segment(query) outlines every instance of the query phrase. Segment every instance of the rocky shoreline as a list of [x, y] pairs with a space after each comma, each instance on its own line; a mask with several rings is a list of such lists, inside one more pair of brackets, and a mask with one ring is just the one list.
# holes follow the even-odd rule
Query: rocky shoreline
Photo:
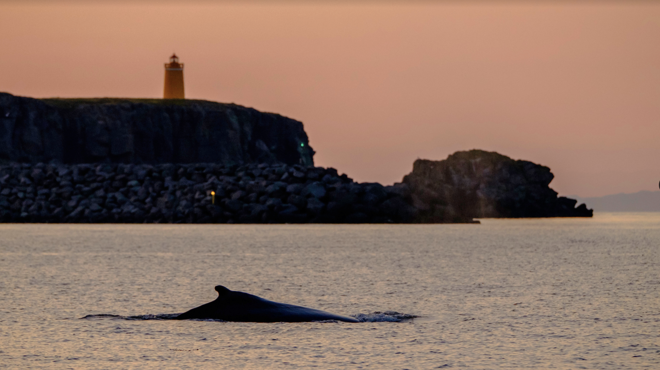
[[558, 196], [548, 185], [554, 176], [548, 168], [526, 161], [516, 161], [496, 153], [473, 150], [454, 154], [442, 161], [416, 160], [412, 172], [404, 177], [403, 182], [388, 186], [375, 183], [359, 183], [331, 168], [278, 164], [225, 165], [219, 164], [27, 164], [16, 163], [0, 167], [0, 222], [36, 223], [473, 223], [475, 218], [530, 217], [591, 217], [594, 212], [574, 200]]
[[417, 222], [417, 210], [409, 203], [410, 195], [407, 185], [382, 186], [376, 183], [356, 183], [345, 175], [339, 175], [335, 169], [281, 164], [222, 165], [216, 164], [167, 164], [149, 165], [119, 164], [76, 164], [72, 165], [32, 164], [13, 164], [0, 167], [0, 222], [29, 223], [406, 223]]
[[495, 152], [475, 150], [457, 152], [440, 161], [418, 159], [413, 165], [413, 171], [399, 183], [389, 186], [373, 183], [358, 183], [330, 168], [314, 167], [314, 153], [301, 121], [236, 105], [197, 100], [131, 99], [122, 98], [36, 99], [0, 93], [0, 222], [105, 223], [471, 223], [475, 218], [532, 217], [592, 217], [593, 211], [574, 200], [560, 196], [548, 186], [554, 177], [549, 168], [527, 161], [515, 160]]

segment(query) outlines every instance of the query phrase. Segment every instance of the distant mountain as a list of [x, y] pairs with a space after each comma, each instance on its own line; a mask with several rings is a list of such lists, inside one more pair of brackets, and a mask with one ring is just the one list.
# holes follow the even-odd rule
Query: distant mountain
[[576, 199], [581, 203], [586, 203], [587, 206], [597, 212], [660, 212], [660, 191], [639, 191], [641, 192], [627, 194], [623, 193], [610, 195], [599, 197], [587, 197], [569, 196]]

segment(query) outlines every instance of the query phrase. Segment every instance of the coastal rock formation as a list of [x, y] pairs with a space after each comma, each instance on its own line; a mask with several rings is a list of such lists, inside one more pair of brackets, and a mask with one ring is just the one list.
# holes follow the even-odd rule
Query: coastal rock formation
[[442, 161], [420, 160], [415, 161], [412, 172], [404, 177], [403, 183], [409, 187], [411, 204], [418, 210], [418, 222], [449, 222], [477, 218], [557, 217], [591, 217], [594, 213], [583, 204], [576, 208], [576, 200], [558, 196], [549, 186], [554, 177], [549, 168], [528, 161], [514, 160], [498, 153], [479, 150], [458, 151]]
[[313, 166], [314, 151], [310, 146], [302, 123], [276, 114], [266, 113], [236, 105], [197, 100], [119, 99], [33, 99], [0, 93], [0, 162], [49, 163], [132, 163], [136, 164], [183, 163], [208, 163], [235, 164], [262, 163]]
[[269, 164], [230, 165], [214, 164], [170, 164], [148, 165], [118, 164], [83, 164], [67, 165], [26, 163], [0, 166], [0, 222], [107, 223], [355, 223], [416, 222], [418, 212], [408, 203], [409, 193], [406, 185], [384, 186], [374, 183], [356, 183], [345, 175], [339, 175], [335, 169], [297, 165]]
[[590, 217], [593, 213], [583, 204], [576, 208], [576, 200], [560, 197], [548, 186], [554, 177], [548, 168], [526, 161], [515, 160], [497, 153], [477, 150], [455, 153], [442, 161], [416, 160], [411, 173], [401, 183], [389, 186], [373, 183], [358, 183], [330, 168], [314, 167], [312, 150], [302, 123], [285, 117], [235, 105], [195, 100], [123, 99], [32, 99], [0, 93], [0, 165], [0, 202], [0, 222], [90, 222], [131, 223], [135, 222], [200, 223], [470, 223], [474, 218], [497, 217]]
[[496, 153], [471, 151], [455, 153], [443, 161], [417, 160], [413, 172], [405, 177], [402, 183], [386, 186], [375, 183], [358, 183], [330, 168], [277, 164], [226, 165], [222, 164], [75, 164], [71, 165], [16, 163], [0, 167], [0, 222], [109, 223], [457, 223], [471, 223], [474, 218], [495, 217], [590, 217], [593, 213], [583, 204], [576, 208], [576, 200], [560, 197], [548, 185], [553, 177], [548, 168], [525, 161], [516, 161]]

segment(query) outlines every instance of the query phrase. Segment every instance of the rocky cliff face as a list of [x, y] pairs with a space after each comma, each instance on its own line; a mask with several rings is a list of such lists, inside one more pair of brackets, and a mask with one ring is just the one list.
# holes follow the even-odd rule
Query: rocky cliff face
[[314, 151], [309, 145], [302, 123], [276, 114], [264, 113], [237, 105], [195, 100], [124, 99], [33, 99], [0, 93], [0, 161], [8, 162], [100, 163], [219, 163], [228, 165], [254, 163], [277, 163], [293, 165], [313, 166]]
[[412, 172], [404, 177], [403, 182], [410, 187], [410, 202], [418, 211], [418, 222], [447, 222], [468, 220], [474, 218], [503, 217], [591, 217], [594, 213], [583, 204], [576, 208], [576, 200], [558, 196], [549, 186], [554, 176], [547, 167], [527, 161], [515, 160], [497, 153], [478, 150], [456, 152], [443, 161], [420, 160], [415, 161]]

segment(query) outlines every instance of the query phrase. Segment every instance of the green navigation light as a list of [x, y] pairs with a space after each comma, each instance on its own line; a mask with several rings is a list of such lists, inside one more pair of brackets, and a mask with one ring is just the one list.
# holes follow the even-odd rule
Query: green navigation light
[[306, 145], [303, 143], [301, 143], [300, 146], [303, 147]]

